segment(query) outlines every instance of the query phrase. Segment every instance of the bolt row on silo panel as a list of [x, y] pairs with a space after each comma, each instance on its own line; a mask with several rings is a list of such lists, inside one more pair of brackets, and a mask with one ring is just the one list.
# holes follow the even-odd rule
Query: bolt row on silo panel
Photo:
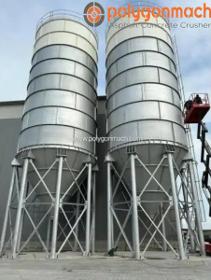
[[[107, 44], [106, 48], [107, 86], [107, 109], [108, 113], [107, 122], [108, 136], [113, 137], [121, 137], [121, 141], [110, 141], [109, 150], [118, 164], [121, 168], [127, 157], [126, 147], [135, 146], [137, 154], [143, 159], [144, 163], [152, 166], [156, 166], [165, 150], [165, 145], [169, 144], [174, 146], [176, 150], [175, 157], [180, 164], [187, 150], [185, 131], [183, 124], [181, 106], [181, 100], [178, 85], [178, 81], [174, 50], [170, 31], [163, 18], [151, 18], [148, 24], [142, 19], [135, 23], [132, 17], [118, 19], [111, 23], [107, 31], [106, 40]], [[147, 177], [143, 170], [137, 173], [143, 183]], [[159, 180], [163, 181], [165, 176], [165, 170], [156, 175]], [[167, 180], [162, 184], [167, 185], [170, 180]]]
[[[89, 156], [94, 163], [95, 157], [95, 142], [86, 141], [87, 138], [96, 136], [96, 112], [97, 64], [98, 60], [97, 53], [98, 40], [96, 35], [91, 29], [81, 22], [70, 17], [59, 17], [51, 17], [43, 22], [37, 29], [28, 87], [28, 94], [25, 102], [24, 111], [22, 119], [22, 126], [19, 138], [18, 155], [21, 157], [24, 152], [31, 149], [36, 158], [36, 163], [40, 172], [44, 174], [56, 156], [58, 149], [64, 149], [68, 159], [69, 164], [72, 169], [74, 174], [77, 175], [82, 165]], [[47, 180], [53, 191], [55, 190], [56, 175], [56, 170]], [[31, 172], [30, 181], [35, 185], [37, 181], [37, 175]], [[63, 192], [68, 186], [69, 178], [67, 173], [66, 180], [63, 178], [64, 183], [62, 186]], [[41, 188], [38, 188], [38, 192], [41, 192]]]
[[45, 23], [37, 30], [29, 82], [28, 87], [28, 95], [25, 103], [19, 145], [19, 151], [28, 147], [52, 145], [68, 147], [72, 147], [83, 150], [88, 153], [94, 153], [94, 146], [85, 141], [76, 141], [84, 137], [95, 136], [96, 87], [97, 85], [97, 42], [96, 37], [93, 32], [83, 25], [81, 23], [66, 19], [57, 19]]

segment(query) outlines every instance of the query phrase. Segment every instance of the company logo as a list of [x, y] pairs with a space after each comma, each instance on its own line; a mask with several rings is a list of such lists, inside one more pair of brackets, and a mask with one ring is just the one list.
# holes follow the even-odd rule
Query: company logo
[[85, 7], [84, 12], [84, 18], [87, 24], [93, 27], [94, 27], [98, 26], [102, 24], [105, 18], [105, 13], [104, 9], [99, 3], [95, 2], [91, 2]]
[[141, 17], [146, 22], [150, 21], [151, 18], [156, 18], [160, 17], [165, 18], [189, 18], [187, 19], [194, 18], [198, 19], [205, 18], [211, 18], [211, 7], [204, 3], [200, 6], [190, 7], [185, 7], [177, 6], [169, 7], [165, 6], [161, 7], [147, 7], [141, 4], [137, 6], [133, 6], [131, 3], [125, 6], [116, 7], [112, 6], [107, 7], [106, 14], [103, 7], [99, 3], [95, 2], [91, 2], [85, 7], [84, 14], [84, 18], [87, 23], [91, 26], [99, 26], [104, 20], [106, 16], [108, 22], [113, 22], [117, 19], [125, 18], [132, 18], [136, 22], [140, 21]]
[[146, 23], [147, 22], [152, 18], [160, 18], [158, 17], [167, 18], [198, 18], [196, 19], [204, 18], [211, 18], [211, 7], [209, 7], [205, 2], [202, 6], [192, 7], [185, 7], [177, 6], [169, 7], [165, 6], [161, 7], [149, 7], [143, 6], [141, 5], [136, 7], [131, 4], [129, 4], [126, 6], [122, 6], [118, 8], [112, 6], [108, 7], [108, 12], [107, 18], [108, 16], [108, 22], [110, 22], [114, 19], [129, 17], [127, 18], [133, 18], [135, 22], [138, 22], [142, 17]]

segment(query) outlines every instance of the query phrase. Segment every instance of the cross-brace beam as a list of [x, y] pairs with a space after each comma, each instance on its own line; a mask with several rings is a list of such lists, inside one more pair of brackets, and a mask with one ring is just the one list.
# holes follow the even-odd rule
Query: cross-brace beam
[[[93, 250], [95, 241], [95, 235], [93, 231], [95, 231], [95, 193], [96, 189], [95, 185], [95, 171], [93, 170], [91, 161], [87, 161], [76, 176], [71, 168], [65, 155], [59, 153], [44, 174], [40, 173], [39, 169], [36, 165], [35, 159], [31, 152], [23, 159], [22, 174], [19, 179], [19, 169], [22, 167], [16, 159], [12, 163], [13, 169], [4, 222], [1, 238], [0, 254], [3, 255], [5, 251], [7, 242], [6, 241], [7, 229], [9, 226], [10, 232], [10, 237], [12, 257], [15, 258], [27, 247], [32, 239], [36, 236], [46, 254], [53, 259], [57, 258], [64, 248], [68, 245], [70, 251], [79, 248], [83, 255], [89, 256], [91, 249], [91, 242]], [[56, 194], [52, 193], [50, 187], [46, 182], [46, 177], [52, 173], [50, 172], [57, 167], [57, 171]], [[65, 176], [67, 176], [67, 169], [72, 183], [64, 189], [66, 189], [65, 193], [61, 193], [63, 173], [65, 169]], [[28, 183], [28, 174], [29, 170], [34, 172], [38, 179], [37, 183], [33, 186]], [[26, 219], [33, 229], [23, 241], [22, 228], [24, 232], [25, 221]], [[39, 201], [37, 194], [38, 187], [44, 189], [45, 193], [48, 198], [45, 202]], [[45, 207], [42, 215], [39, 215], [39, 221], [36, 220], [33, 214], [42, 207]], [[13, 227], [11, 219], [11, 210], [16, 208], [15, 226]], [[85, 231], [85, 235], [83, 238], [79, 228], [86, 221]], [[46, 226], [46, 241], [41, 230], [41, 229]], [[83, 189], [80, 183], [86, 181], [86, 185]], [[14, 196], [16, 202], [14, 204]], [[71, 243], [74, 241], [75, 245]]]
[[[182, 260], [186, 259], [188, 251], [189, 238], [195, 245], [191, 249], [199, 249], [202, 255], [204, 254], [204, 245], [198, 201], [197, 194], [194, 188], [194, 180], [187, 181], [179, 169], [174, 158], [174, 150], [168, 148], [161, 158], [159, 163], [156, 164], [153, 171], [148, 167], [136, 153], [132, 153], [128, 154], [128, 159], [119, 173], [115, 163], [110, 154], [106, 156], [107, 172], [107, 200], [108, 244], [108, 251], [118, 246], [122, 236], [130, 252], [132, 252], [136, 259], [143, 259], [153, 242], [161, 249], [165, 251], [170, 248], [174, 255]], [[173, 209], [175, 220], [172, 228], [176, 231], [178, 252], [167, 235], [166, 225], [169, 221], [169, 216]], [[162, 185], [156, 177], [157, 173], [164, 164], [169, 171], [170, 185], [168, 189]], [[136, 175], [137, 165], [145, 170], [148, 175], [146, 183], [140, 188], [137, 187]], [[127, 185], [124, 180], [125, 172], [130, 170], [130, 178], [131, 186]], [[155, 192], [159, 193], [156, 199], [146, 199], [145, 195], [151, 192]], [[189, 177], [193, 176], [190, 162], [185, 162], [186, 170]], [[140, 241], [140, 229], [147, 230]], [[150, 205], [156, 208], [156, 213], [149, 212]], [[115, 185], [111, 175], [116, 175], [117, 181]], [[157, 185], [155, 190], [149, 189], [150, 185]], [[129, 221], [132, 220], [132, 228], [128, 230]], [[132, 232], [132, 241], [128, 235], [128, 232]], [[187, 229], [187, 234], [185, 235], [184, 222]], [[158, 239], [158, 235], [162, 239], [162, 244]], [[121, 193], [123, 199], [118, 198]], [[178, 185], [178, 177], [181, 185]], [[148, 220], [148, 225], [145, 224]], [[145, 239], [149, 236], [148, 240]]]

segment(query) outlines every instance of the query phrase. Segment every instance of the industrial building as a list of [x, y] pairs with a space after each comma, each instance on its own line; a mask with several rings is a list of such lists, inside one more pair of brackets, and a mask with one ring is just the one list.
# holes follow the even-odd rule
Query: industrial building
[[[106, 96], [97, 96], [98, 37], [96, 33], [80, 19], [67, 14], [50, 13], [47, 17], [41, 19], [36, 31], [34, 50], [26, 100], [22, 101], [0, 103], [1, 152], [0, 173], [1, 183], [0, 226], [2, 230], [0, 255], [8, 254], [15, 258], [24, 251], [44, 251], [49, 258], [56, 259], [65, 251], [81, 252], [84, 257], [97, 251], [113, 253], [117, 250], [130, 252], [130, 256], [143, 260], [148, 250], [170, 251], [176, 258], [184, 260], [191, 253], [205, 256], [200, 204], [200, 192], [189, 124], [184, 122], [183, 108], [185, 99], [181, 89], [174, 43], [168, 25], [164, 29], [165, 18], [150, 18], [153, 29], [143, 28], [143, 18], [137, 23], [134, 19], [122, 18], [110, 23], [106, 32]], [[97, 137], [109, 137], [109, 142], [90, 141]], [[123, 28], [115, 29], [114, 24], [122, 24]]]

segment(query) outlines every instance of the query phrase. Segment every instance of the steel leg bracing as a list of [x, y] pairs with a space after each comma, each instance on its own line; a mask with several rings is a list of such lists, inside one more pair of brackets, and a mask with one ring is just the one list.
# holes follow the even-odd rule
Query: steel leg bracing
[[[166, 152], [154, 168], [154, 171], [148, 169], [147, 165], [145, 165], [141, 158], [134, 153], [128, 154], [128, 159], [121, 171], [118, 171], [114, 161], [110, 155], [106, 156], [107, 172], [107, 198], [108, 250], [120, 245], [120, 241], [125, 243], [128, 249], [132, 252], [136, 259], [143, 259], [153, 242], [160, 249], [164, 251], [171, 250], [176, 257], [182, 260], [186, 259], [188, 253], [195, 248], [195, 251], [199, 248], [202, 255], [204, 251], [203, 233], [202, 230], [199, 210], [196, 205], [197, 203], [196, 192], [190, 187], [189, 180], [183, 176], [175, 162], [174, 157], [174, 152], [167, 147]], [[162, 166], [169, 169], [170, 186], [167, 190], [157, 179], [156, 175]], [[138, 166], [144, 169], [148, 174], [148, 179], [138, 192], [136, 178], [136, 171]], [[169, 239], [167, 226], [171, 221], [173, 213], [175, 218], [173, 228], [177, 237], [177, 244], [178, 252], [175, 248], [175, 242]], [[127, 185], [124, 180], [125, 171], [130, 169], [130, 178], [131, 186]], [[157, 198], [150, 201], [148, 194], [153, 192], [158, 194]], [[153, 206], [156, 212], [152, 215], [152, 210], [145, 207], [146, 203]], [[189, 176], [191, 177], [191, 172], [186, 161], [184, 165]], [[114, 173], [117, 179], [116, 185], [111, 181], [112, 175]], [[189, 243], [189, 237], [191, 241], [191, 250], [188, 249]], [[115, 233], [114, 243], [112, 243], [112, 235]], [[155, 190], [149, 188], [150, 185], [155, 186]], [[141, 233], [145, 229], [145, 235], [141, 237]], [[122, 200], [118, 197], [122, 195]], [[186, 227], [182, 228], [185, 223]], [[192, 179], [192, 186], [194, 182]], [[129, 227], [130, 223], [132, 227]], [[185, 230], [187, 234], [184, 234]]]
[[90, 162], [88, 165], [88, 175], [87, 192], [87, 198], [86, 202], [87, 206], [86, 215], [86, 248], [85, 255], [88, 256], [90, 252], [90, 242], [91, 224], [91, 201], [92, 183], [92, 166]]
[[[162, 240], [162, 248], [164, 252], [166, 252], [168, 248], [167, 246], [166, 239], [166, 235], [167, 237], [166, 232], [166, 225], [165, 220], [163, 220], [162, 225], [162, 233], [164, 237]], [[163, 216], [165, 212], [164, 213], [164, 208], [163, 203], [161, 203], [160, 208], [160, 218], [161, 220]]]
[[23, 167], [23, 171], [21, 183], [19, 200], [17, 212], [15, 227], [14, 231], [14, 235], [12, 251], [12, 257], [15, 258], [17, 253], [18, 237], [19, 239], [21, 221], [21, 217], [23, 209], [23, 205], [24, 203], [26, 190], [27, 174], [29, 162], [29, 158], [26, 158], [24, 161]]
[[[95, 174], [92, 163], [89, 161], [82, 166], [76, 177], [69, 164], [66, 155], [60, 154], [58, 150], [58, 155], [46, 171], [41, 174], [34, 158], [31, 152], [23, 161], [22, 174], [18, 182], [18, 169], [22, 168], [17, 161], [13, 163], [13, 169], [6, 210], [4, 224], [1, 237], [1, 255], [5, 253], [7, 242], [6, 243], [7, 229], [11, 228], [10, 239], [11, 243], [12, 257], [16, 258], [27, 246], [30, 250], [30, 242], [36, 237], [42, 249], [46, 252], [47, 256], [53, 259], [58, 258], [60, 254], [64, 249], [73, 251], [78, 248], [83, 254], [87, 256], [94, 250], [95, 238], [95, 193], [96, 189], [95, 182]], [[46, 182], [46, 177], [57, 168], [56, 193], [51, 193], [50, 187]], [[29, 170], [35, 172], [38, 179], [37, 183], [33, 186], [27, 183]], [[38, 186], [43, 188], [47, 199], [43, 202], [38, 200], [36, 191]], [[68, 187], [62, 186], [63, 170], [67, 179], [67, 170], [72, 182]], [[25, 219], [31, 225], [32, 231], [23, 239], [23, 231], [26, 236], [25, 226]], [[12, 209], [17, 209], [14, 228], [11, 224], [10, 213]], [[85, 232], [79, 229], [83, 229], [84, 222], [85, 220]], [[14, 196], [16, 203], [14, 207]], [[62, 192], [65, 187], [66, 191]], [[36, 211], [40, 211], [35, 215]]]
[[96, 253], [95, 252], [95, 247], [96, 231], [96, 172], [98, 171], [93, 169], [92, 179], [93, 179], [92, 197], [92, 214], [91, 229], [91, 233], [92, 239], [91, 237], [92, 254]]
[[199, 239], [200, 245], [200, 250], [202, 255], [204, 256], [206, 255], [205, 250], [204, 241], [204, 237], [203, 233], [202, 224], [200, 217], [201, 217], [199, 207], [197, 196], [197, 190], [195, 187], [194, 179], [193, 162], [191, 161], [189, 161], [189, 167], [191, 182], [192, 192], [193, 196], [193, 200], [195, 211], [196, 221], [198, 232]]
[[54, 202], [54, 207], [53, 226], [52, 239], [51, 248], [51, 258], [56, 258], [56, 254], [57, 236], [58, 228], [59, 214], [60, 202], [61, 186], [63, 163], [63, 156], [59, 157], [58, 168], [57, 182], [56, 189], [56, 196]]
[[[2, 256], [6, 239], [7, 229], [9, 225], [9, 221], [11, 213], [10, 210], [10, 206], [12, 202], [12, 198], [14, 192], [18, 197], [19, 193], [19, 187], [17, 186], [18, 184], [18, 169], [20, 168], [20, 164], [15, 158], [12, 162], [12, 174], [9, 191], [8, 196], [4, 220], [1, 237], [0, 250], [0, 256]], [[10, 234], [10, 239], [12, 239], [11, 232]]]
[[169, 170], [170, 172], [171, 184], [173, 200], [175, 213], [176, 222], [176, 226], [178, 242], [180, 258], [183, 260], [186, 258], [185, 255], [183, 240], [182, 234], [182, 230], [180, 217], [179, 208], [178, 197], [176, 184], [175, 179], [174, 169], [173, 162], [173, 156], [171, 152], [169, 152], [168, 155]]
[[133, 216], [132, 214], [133, 220], [132, 218], [133, 232], [133, 247], [135, 254], [136, 259], [140, 259], [140, 255], [139, 238], [139, 228], [138, 209], [138, 204], [137, 199], [138, 199], [137, 195], [136, 176], [136, 168], [135, 155], [132, 154], [130, 157], [131, 171], [131, 178], [132, 196], [132, 204], [133, 212], [132, 210]]
[[112, 206], [112, 188], [111, 190], [112, 184], [111, 166], [111, 162], [108, 162], [107, 165], [107, 241], [108, 239], [107, 246], [108, 244], [107, 250], [110, 251], [113, 247], [114, 246], [112, 238], [113, 234], [113, 223]]

